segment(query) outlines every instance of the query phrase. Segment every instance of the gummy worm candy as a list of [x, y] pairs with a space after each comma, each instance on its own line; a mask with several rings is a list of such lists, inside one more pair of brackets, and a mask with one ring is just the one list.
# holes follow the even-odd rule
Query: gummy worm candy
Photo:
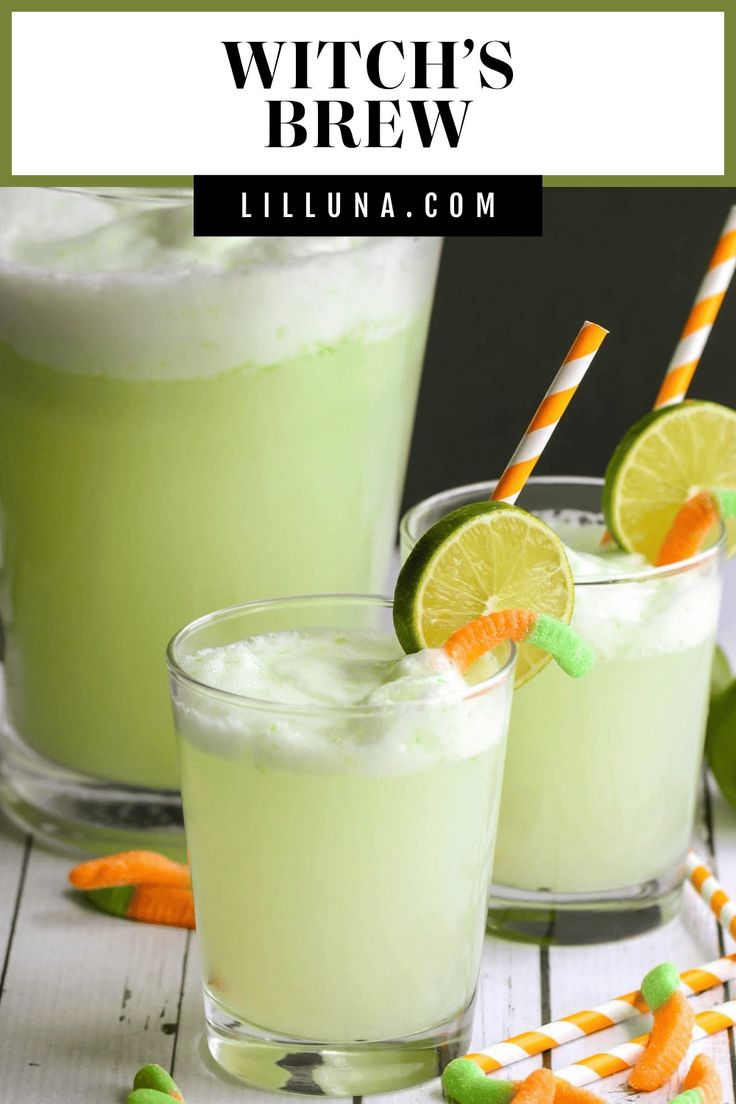
[[453, 633], [444, 644], [444, 651], [463, 673], [484, 654], [508, 640], [531, 643], [551, 653], [558, 664], [569, 676], [580, 677], [586, 674], [593, 665], [594, 656], [591, 648], [570, 626], [554, 618], [525, 609], [512, 608], [500, 610], [476, 618]]
[[584, 1088], [573, 1085], [562, 1079], [556, 1077], [556, 1088], [554, 1104], [602, 1104], [602, 1098]]
[[666, 1002], [672, 995], [680, 989], [680, 979], [677, 967], [672, 962], [663, 962], [653, 968], [644, 976], [641, 986], [641, 993], [649, 1008], [653, 1012]]
[[127, 1104], [163, 1104], [164, 1100], [175, 1100], [184, 1104], [184, 1099], [172, 1077], [162, 1066], [153, 1063], [145, 1065], [138, 1070], [134, 1079], [134, 1091], [129, 1095]]
[[152, 1088], [140, 1088], [132, 1091], [127, 1098], [126, 1104], [171, 1104], [172, 1095]]
[[519, 1085], [513, 1099], [519, 1104], [553, 1104], [555, 1096], [555, 1090], [556, 1084], [554, 1076], [551, 1071], [545, 1068], [541, 1068], [536, 1070], [523, 1081]]
[[163, 855], [152, 851], [141, 850], [124, 852], [84, 862], [73, 868], [69, 875], [69, 880], [74, 887], [80, 890], [93, 890], [117, 886], [131, 886], [150, 885], [189, 888], [191, 884], [189, 870], [185, 864], [175, 862]]
[[448, 1064], [442, 1074], [442, 1086], [445, 1096], [456, 1104], [509, 1104], [516, 1092], [516, 1083], [487, 1077], [476, 1063], [466, 1058], [458, 1058]]
[[665, 566], [691, 557], [698, 552], [708, 532], [720, 519], [736, 516], [736, 490], [705, 490], [694, 494], [681, 505], [659, 551], [655, 566]]
[[[86, 899], [99, 910], [114, 915], [140, 921], [189, 928], [194, 928], [194, 908], [189, 867], [154, 851], [129, 851], [84, 862], [73, 868], [69, 875], [70, 883], [83, 893]], [[141, 1086], [156, 1092], [159, 1086]]]
[[83, 891], [86, 899], [99, 910], [112, 915], [144, 922], [194, 929], [195, 925], [194, 904], [191, 889], [173, 886], [159, 885], [125, 885]]
[[[695, 1023], [694, 1012], [681, 990], [677, 989], [656, 1006], [651, 1005], [653, 1013], [653, 1024], [651, 1033], [644, 1051], [634, 1066], [629, 1079], [629, 1086], [636, 1091], [651, 1091], [661, 1087], [674, 1073], [682, 1061], [692, 1040], [692, 1034]], [[665, 995], [668, 986], [661, 984], [662, 977], [656, 977], [649, 987], [653, 998], [658, 999]], [[664, 968], [659, 967], [646, 976], [645, 981]], [[669, 971], [671, 964], [664, 964]]]
[[683, 1091], [673, 1100], [672, 1104], [676, 1101], [680, 1104], [722, 1104], [723, 1098], [723, 1089], [720, 1077], [714, 1064], [710, 1058], [702, 1054], [696, 1056], [692, 1063], [683, 1083]]
[[171, 1104], [171, 1097], [170, 1093], [163, 1093], [156, 1089], [134, 1089], [128, 1096], [126, 1104]]
[[486, 1077], [480, 1067], [472, 1060], [461, 1058], [453, 1061], [446, 1067], [442, 1075], [442, 1086], [446, 1097], [457, 1104], [509, 1104], [512, 1099], [518, 1104], [602, 1104], [601, 1098], [589, 1091], [575, 1086], [555, 1077], [548, 1069], [537, 1070], [523, 1082], [504, 1081]]

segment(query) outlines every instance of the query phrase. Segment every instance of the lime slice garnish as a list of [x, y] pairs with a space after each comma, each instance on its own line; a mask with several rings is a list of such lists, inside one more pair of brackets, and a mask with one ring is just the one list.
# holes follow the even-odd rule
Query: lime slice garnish
[[[655, 562], [659, 550], [680, 506], [697, 490], [736, 489], [736, 411], [715, 403], [691, 400], [647, 414], [630, 429], [616, 448], [607, 468], [603, 496], [603, 508], [608, 528], [623, 550], [642, 553], [650, 562]], [[727, 524], [730, 548], [736, 546], [736, 525], [732, 518]]]
[[[407, 653], [426, 647], [441, 647], [453, 632], [475, 618], [498, 609], [521, 607], [570, 623], [574, 601], [573, 579], [563, 543], [548, 525], [522, 509], [502, 503], [485, 501], [460, 507], [432, 526], [418, 541], [401, 570], [394, 595], [394, 623], [398, 638]], [[550, 654], [524, 642], [519, 648], [515, 685], [520, 686], [550, 662]]]

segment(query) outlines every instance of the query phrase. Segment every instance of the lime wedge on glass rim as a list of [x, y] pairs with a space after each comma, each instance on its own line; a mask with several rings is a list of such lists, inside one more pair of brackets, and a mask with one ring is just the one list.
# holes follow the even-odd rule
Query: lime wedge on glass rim
[[[498, 609], [521, 607], [569, 622], [573, 613], [574, 581], [563, 543], [547, 524], [524, 510], [504, 503], [487, 501], [461, 506], [433, 525], [418, 541], [401, 569], [394, 594], [394, 624], [398, 638], [407, 653], [426, 647], [441, 647], [453, 632], [475, 618]], [[515, 686], [521, 686], [550, 662], [550, 654], [528, 643], [519, 644]]]
[[[687, 401], [649, 413], [631, 427], [615, 450], [606, 471], [603, 495], [603, 509], [608, 529], [624, 550], [643, 554], [651, 562], [655, 562], [659, 550], [680, 506], [694, 493], [701, 490], [736, 489], [736, 411], [719, 404], [697, 400]], [[729, 551], [736, 549], [736, 522], [731, 518], [727, 523]]]

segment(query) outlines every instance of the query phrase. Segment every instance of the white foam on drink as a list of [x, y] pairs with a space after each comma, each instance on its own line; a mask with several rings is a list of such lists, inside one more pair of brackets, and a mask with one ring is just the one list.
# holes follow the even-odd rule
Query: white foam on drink
[[121, 188], [112, 196], [52, 189], [0, 188], [0, 339], [30, 360], [76, 374], [110, 376], [128, 379], [184, 379], [214, 376], [236, 368], [270, 366], [350, 337], [364, 344], [384, 340], [406, 329], [431, 300], [439, 252], [439, 239], [307, 237], [255, 238], [193, 238], [191, 200], [183, 195], [152, 202]]
[[[542, 514], [565, 540], [576, 586], [572, 625], [593, 647], [598, 657], [606, 660], [633, 659], [676, 652], [696, 647], [715, 635], [721, 597], [721, 582], [716, 558], [695, 568], [668, 575], [654, 572], [643, 556], [623, 552], [612, 543], [601, 550], [599, 543], [605, 527], [601, 524], [590, 524], [588, 514], [577, 517], [573, 510], [551, 519]], [[639, 581], [615, 581], [626, 575], [639, 575]]]
[[[227, 758], [251, 757], [263, 768], [390, 775], [410, 773], [439, 762], [459, 760], [477, 755], [504, 738], [510, 697], [503, 689], [472, 695], [471, 688], [441, 650], [428, 650], [405, 657], [394, 638], [385, 633], [317, 631], [269, 633], [216, 648], [204, 649], [181, 660], [183, 669], [201, 684], [249, 699], [240, 703], [202, 695], [186, 685], [177, 685], [174, 704], [180, 735], [210, 753]], [[490, 677], [497, 666], [491, 657], [474, 675], [474, 682]]]

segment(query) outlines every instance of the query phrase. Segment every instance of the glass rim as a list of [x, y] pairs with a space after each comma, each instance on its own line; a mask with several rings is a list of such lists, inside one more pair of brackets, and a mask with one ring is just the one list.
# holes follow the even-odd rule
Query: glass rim
[[[194, 192], [193, 187], [120, 186], [31, 185], [26, 187], [89, 197], [95, 197], [128, 203], [157, 203], [163, 205], [182, 200], [193, 201]], [[326, 251], [322, 253], [307, 254], [286, 258], [290, 264], [317, 256], [328, 256], [354, 252], [385, 242], [393, 242], [402, 240], [417, 241], [428, 239], [440, 240], [443, 235], [395, 235], [356, 235], [348, 240], [352, 243], [339, 249]], [[281, 258], [277, 261], [259, 262], [259, 265], [284, 263]], [[329, 237], [335, 235], [294, 235], [298, 237]], [[285, 235], [262, 235], [258, 238], [281, 237]], [[250, 237], [251, 235], [237, 234], [232, 237]]]
[[[621, 571], [620, 573], [578, 578], [573, 575], [575, 587], [585, 587], [644, 582], [678, 575], [716, 559], [724, 552], [726, 544], [726, 531], [722, 520], [719, 524], [718, 536], [709, 547], [684, 560], [661, 566], [650, 565]], [[439, 507], [443, 502], [478, 492], [481, 497], [488, 498], [487, 491], [494, 488], [499, 480], [484, 480], [447, 489], [422, 500], [405, 511], [401, 518], [399, 528], [400, 538], [405, 537], [413, 546], [422, 534], [415, 534], [416, 520], [435, 507]], [[549, 476], [532, 476], [526, 483], [531, 486], [573, 486], [604, 487], [604, 478], [588, 476]]]
[[249, 613], [299, 604], [316, 605], [324, 603], [381, 607], [391, 609], [394, 601], [388, 595], [328, 593], [294, 595], [256, 600], [212, 611], [186, 624], [173, 635], [166, 648], [166, 663], [171, 676], [210, 697], [263, 712], [309, 716], [373, 716], [387, 713], [444, 707], [484, 695], [513, 677], [517, 653], [516, 645], [511, 641], [506, 642], [508, 654], [501, 667], [490, 676], [478, 683], [466, 686], [464, 690], [436, 697], [370, 704], [362, 703], [347, 705], [324, 703], [304, 705], [254, 697], [218, 688], [193, 676], [181, 666], [179, 648], [186, 639], [200, 629]]
[[[0, 270], [11, 275], [36, 275], [40, 273], [54, 281], [65, 281], [71, 277], [79, 284], [95, 284], [101, 276], [111, 283], [125, 283], [142, 280], [144, 287], [152, 283], [197, 279], [204, 273], [210, 278], [233, 280], [254, 272], [269, 272], [280, 273], [286, 270], [303, 269], [310, 265], [324, 264], [328, 258], [344, 257], [402, 241], [420, 243], [432, 240], [441, 243], [443, 235], [374, 235], [356, 237], [337, 249], [324, 250], [281, 257], [262, 258], [250, 265], [223, 268], [206, 263], [183, 263], [180, 267], [142, 269], [138, 267], [118, 269], [85, 268], [72, 270], [0, 257]], [[28, 186], [15, 186], [20, 190], [41, 190], [107, 200], [129, 205], [149, 203], [161, 209], [184, 201], [192, 203], [194, 189], [188, 188], [88, 186], [32, 185]], [[301, 235], [300, 237], [323, 237], [326, 235]], [[232, 236], [243, 238], [250, 237], [244, 234]], [[259, 239], [270, 237], [262, 234]]]
[[193, 195], [193, 187], [158, 187], [153, 184], [149, 187], [143, 186], [107, 186], [103, 185], [93, 186], [69, 185], [40, 185], [39, 187], [52, 191], [87, 196], [93, 196], [124, 201], [157, 202], [163, 203], [181, 199], [191, 199]]

